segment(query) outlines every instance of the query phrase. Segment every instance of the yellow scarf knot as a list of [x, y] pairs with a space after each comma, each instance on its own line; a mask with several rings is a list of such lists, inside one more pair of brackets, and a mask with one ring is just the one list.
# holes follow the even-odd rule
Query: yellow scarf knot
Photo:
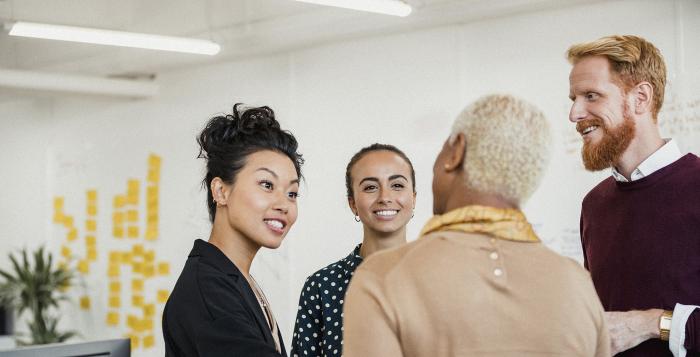
[[484, 206], [472, 205], [456, 209], [448, 212], [442, 215], [436, 215], [430, 219], [421, 232], [421, 237], [429, 233], [440, 231], [456, 231], [470, 233], [481, 233], [493, 236], [497, 238], [515, 241], [532, 242], [540, 242], [522, 211], [515, 209], [502, 209]]

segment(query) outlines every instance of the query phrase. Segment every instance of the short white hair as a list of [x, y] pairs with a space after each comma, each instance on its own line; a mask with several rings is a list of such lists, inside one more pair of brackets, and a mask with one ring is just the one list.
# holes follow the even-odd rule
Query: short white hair
[[459, 133], [464, 133], [466, 149], [463, 167], [467, 186], [475, 191], [490, 194], [497, 194], [519, 205], [525, 202], [536, 189], [547, 166], [550, 154], [549, 148], [551, 139], [549, 124], [543, 113], [535, 106], [523, 100], [510, 95], [488, 95], [477, 100], [462, 111], [453, 124], [450, 142], [454, 142]]

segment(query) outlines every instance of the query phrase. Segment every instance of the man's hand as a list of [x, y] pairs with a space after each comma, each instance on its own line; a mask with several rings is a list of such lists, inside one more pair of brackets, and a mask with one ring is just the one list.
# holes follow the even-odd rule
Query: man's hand
[[659, 320], [664, 310], [658, 309], [652, 309], [641, 311], [637, 310], [622, 312], [605, 312], [607, 325], [610, 333], [611, 345], [611, 351], [613, 355], [632, 348], [649, 339], [655, 338], [659, 338]]

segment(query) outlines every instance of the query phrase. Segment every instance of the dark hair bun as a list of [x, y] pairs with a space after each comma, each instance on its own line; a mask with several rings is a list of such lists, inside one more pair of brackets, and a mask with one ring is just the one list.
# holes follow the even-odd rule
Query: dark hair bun
[[200, 145], [200, 152], [198, 157], [207, 159], [216, 154], [217, 150], [226, 150], [227, 147], [237, 142], [242, 143], [247, 142], [246, 137], [264, 135], [271, 131], [275, 132], [280, 130], [279, 122], [275, 118], [274, 111], [268, 106], [247, 108], [241, 102], [234, 105], [232, 114], [217, 116], [211, 119], [197, 140]]

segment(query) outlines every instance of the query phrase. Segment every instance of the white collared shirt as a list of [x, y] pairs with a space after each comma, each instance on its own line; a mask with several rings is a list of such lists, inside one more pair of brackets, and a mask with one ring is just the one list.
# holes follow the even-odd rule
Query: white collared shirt
[[626, 182], [635, 181], [645, 177], [660, 169], [669, 165], [682, 157], [680, 150], [676, 142], [669, 138], [664, 140], [665, 144], [646, 159], [631, 173], [630, 181], [614, 167], [612, 167], [612, 175], [617, 182]]
[[[646, 159], [632, 172], [629, 180], [614, 167], [612, 169], [612, 175], [617, 182], [626, 182], [635, 181], [645, 177], [660, 169], [669, 165], [682, 157], [680, 150], [676, 142], [669, 138], [664, 140], [665, 144]], [[685, 326], [690, 315], [698, 306], [676, 304], [673, 314], [670, 334], [669, 347], [675, 357], [685, 357], [687, 352], [684, 347], [685, 331]]]

